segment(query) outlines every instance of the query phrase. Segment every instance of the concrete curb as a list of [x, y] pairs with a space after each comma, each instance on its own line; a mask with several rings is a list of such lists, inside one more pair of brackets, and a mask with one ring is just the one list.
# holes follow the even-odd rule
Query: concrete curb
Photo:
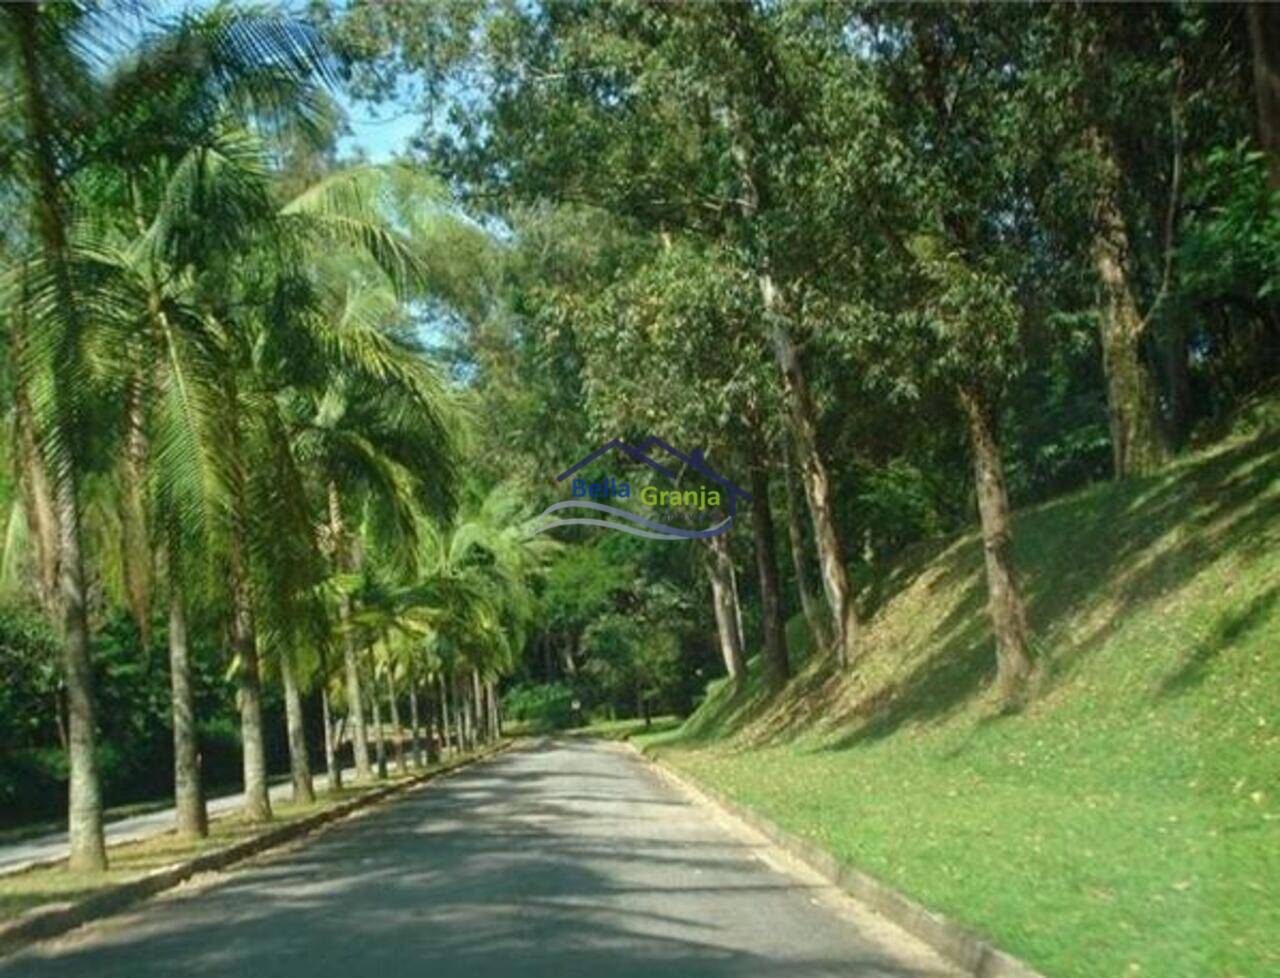
[[922, 941], [973, 978], [1045, 978], [1021, 960], [1001, 950], [956, 922], [927, 908], [875, 878], [841, 861], [832, 853], [783, 829], [769, 819], [649, 755], [628, 741], [624, 745], [647, 763], [657, 774], [750, 826], [833, 885]]
[[332, 822], [429, 782], [500, 754], [517, 745], [519, 741], [509, 741], [495, 747], [445, 765], [440, 768], [372, 791], [323, 811], [193, 859], [155, 870], [138, 879], [111, 887], [79, 901], [34, 908], [8, 924], [0, 925], [0, 960], [38, 941], [58, 936], [77, 927], [117, 913], [133, 904], [171, 888], [197, 874], [226, 868], [237, 862], [305, 836]]

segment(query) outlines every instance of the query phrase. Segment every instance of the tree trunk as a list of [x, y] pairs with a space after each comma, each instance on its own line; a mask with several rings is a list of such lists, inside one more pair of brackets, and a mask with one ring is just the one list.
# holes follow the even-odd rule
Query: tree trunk
[[444, 731], [440, 713], [432, 688], [432, 681], [428, 678], [426, 685], [424, 734], [425, 738], [426, 760], [428, 765], [434, 765], [440, 762]]
[[369, 684], [372, 715], [375, 734], [377, 774], [379, 779], [386, 779], [388, 775], [387, 754], [380, 707], [378, 687], [375, 668]]
[[107, 864], [103, 832], [103, 809], [96, 749], [96, 725], [83, 561], [80, 546], [80, 518], [74, 473], [66, 472], [57, 481], [56, 489], [60, 560], [59, 569], [65, 650], [64, 667], [68, 698], [69, 792], [68, 826], [70, 847], [69, 866], [74, 871], [96, 871], [105, 869]]
[[495, 742], [500, 739], [502, 735], [501, 713], [496, 680], [489, 680], [487, 687], [487, 692], [490, 711], [490, 717], [489, 721], [492, 738]]
[[173, 722], [176, 831], [184, 838], [198, 838], [208, 835], [207, 815], [200, 770], [198, 738], [195, 714], [187, 623], [181, 593], [176, 581], [171, 583], [169, 629], [168, 634]]
[[756, 561], [761, 598], [766, 680], [772, 688], [780, 688], [789, 677], [790, 671], [782, 600], [775, 549], [773, 520], [769, 494], [769, 480], [757, 445], [750, 466], [750, 474], [752, 498], [751, 509]]
[[1103, 173], [1098, 182], [1092, 255], [1101, 290], [1099, 317], [1104, 370], [1106, 378], [1114, 471], [1116, 479], [1153, 472], [1166, 460], [1161, 439], [1156, 386], [1142, 355], [1146, 326], [1139, 311], [1131, 276], [1133, 259], [1128, 232], [1121, 205], [1121, 172], [1112, 143], [1100, 130], [1094, 129], [1090, 135]]
[[411, 717], [412, 735], [412, 760], [415, 768], [420, 769], [424, 767], [422, 734], [419, 707], [419, 692], [416, 672], [411, 672], [409, 676], [409, 701]]
[[462, 681], [458, 680], [457, 696], [461, 718], [461, 743], [464, 751], [472, 751], [475, 746], [475, 730], [471, 699]]
[[[830, 477], [817, 445], [816, 412], [801, 365], [798, 351], [785, 326], [779, 325], [773, 329], [773, 345], [782, 374], [784, 394], [788, 406], [793, 443], [809, 508], [819, 560], [821, 577], [831, 615], [831, 633], [838, 664], [844, 668], [855, 658], [858, 624], [843, 548], [835, 527], [831, 499]], [[781, 298], [769, 275], [760, 277], [766, 308], [774, 315], [780, 315]]]
[[471, 670], [471, 691], [472, 713], [476, 734], [476, 744], [487, 742], [489, 737], [482, 685], [478, 670]]
[[[845, 558], [832, 514], [830, 478], [817, 446], [817, 413], [791, 329], [792, 315], [781, 285], [775, 278], [775, 265], [761, 216], [768, 214], [770, 204], [769, 161], [758, 154], [741, 114], [731, 109], [728, 114], [732, 154], [742, 183], [737, 205], [745, 222], [757, 230], [755, 269], [765, 315], [766, 330], [781, 376], [783, 397], [812, 520], [823, 584], [832, 616], [834, 648], [839, 666], [846, 666], [855, 656], [858, 622]], [[754, 11], [744, 5], [728, 4], [717, 8], [725, 16], [727, 36], [754, 65], [757, 96], [771, 109], [787, 110], [784, 81], [756, 28]]]
[[708, 573], [712, 589], [713, 605], [720, 646], [730, 680], [736, 686], [740, 686], [745, 682], [746, 674], [743, 652], [740, 644], [731, 574], [731, 557], [727, 540], [721, 535], [708, 538], [708, 545], [711, 550], [711, 558], [708, 562]]
[[392, 668], [389, 663], [386, 672], [386, 681], [389, 703], [393, 742], [395, 748], [397, 768], [400, 774], [404, 775], [408, 773], [408, 764], [403, 739], [399, 712], [397, 692]]
[[1014, 569], [1011, 551], [1011, 530], [1008, 497], [996, 436], [994, 412], [979, 392], [960, 389], [959, 397], [967, 419], [970, 444], [973, 457], [988, 589], [988, 608], [997, 644], [997, 688], [1006, 700], [1013, 699], [1023, 692], [1032, 672], [1024, 605]]
[[325, 758], [329, 793], [333, 793], [343, 789], [341, 767], [338, 761], [337, 746], [329, 702], [327, 683], [322, 683], [321, 690], [322, 719], [324, 727]]
[[[148, 379], [140, 367], [136, 367], [127, 388], [125, 408], [125, 443], [122, 462], [123, 474], [123, 490], [119, 512], [121, 535], [121, 576], [129, 609], [135, 619], [144, 648], [150, 644], [150, 604], [153, 575], [152, 550], [144, 495], [147, 460], [146, 409]], [[130, 355], [136, 355], [131, 348]]]
[[281, 653], [280, 667], [286, 710], [286, 727], [293, 792], [293, 803], [298, 804], [310, 804], [316, 801], [305, 732], [304, 707], [292, 665], [287, 653]]
[[788, 449], [784, 474], [787, 494], [788, 532], [791, 556], [799, 599], [815, 648], [829, 648], [832, 642], [828, 623], [829, 610], [820, 606], [821, 599], [811, 590], [805, 557], [806, 551], [803, 523], [801, 512], [805, 505], [791, 467], [790, 453]]
[[[61, 471], [52, 465], [59, 553], [58, 588], [63, 624], [65, 678], [68, 695], [69, 792], [68, 799], [69, 865], [73, 871], [99, 871], [106, 868], [101, 787], [97, 760], [94, 700], [76, 468], [78, 461], [73, 454]], [[35, 4], [14, 6], [7, 12], [14, 18], [18, 41], [23, 111], [37, 188], [35, 203], [40, 242], [55, 279], [57, 294], [73, 322], [62, 346], [66, 357], [75, 357], [80, 337], [79, 310], [69, 271], [54, 127], [39, 55], [39, 9]], [[55, 370], [55, 391], [62, 420], [77, 424], [77, 391], [69, 389], [66, 372]]]
[[244, 795], [243, 810], [246, 820], [253, 822], [269, 821], [272, 817], [267, 780], [259, 662], [248, 597], [237, 569], [233, 581], [232, 647], [239, 663], [236, 679], [241, 725]]
[[439, 673], [437, 680], [440, 692], [440, 702], [442, 722], [442, 737], [444, 750], [448, 752], [451, 748], [456, 756], [458, 741], [456, 719], [451, 703], [449, 684], [444, 675]]
[[1252, 52], [1255, 95], [1259, 141], [1267, 157], [1270, 188], [1274, 191], [1280, 191], [1280, 5], [1255, 1], [1247, 5], [1247, 16]]
[[[373, 777], [370, 756], [367, 726], [363, 705], [360, 672], [355, 648], [349, 635], [343, 637], [343, 650], [348, 714], [351, 721], [354, 762], [357, 782], [369, 782]], [[331, 543], [335, 565], [340, 572], [347, 570], [345, 535], [339, 492], [336, 483], [330, 482], [328, 488], [328, 501]], [[340, 602], [340, 619], [344, 625], [349, 619], [352, 611], [350, 597], [344, 594]]]

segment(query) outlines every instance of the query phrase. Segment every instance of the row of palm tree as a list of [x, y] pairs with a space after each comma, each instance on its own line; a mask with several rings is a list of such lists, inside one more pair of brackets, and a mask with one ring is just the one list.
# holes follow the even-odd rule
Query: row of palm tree
[[68, 710], [70, 865], [79, 871], [105, 868], [90, 643], [94, 590], [109, 589], [146, 633], [156, 609], [166, 607], [172, 691], [177, 824], [188, 836], [206, 833], [191, 666], [193, 626], [224, 634], [237, 690], [247, 819], [271, 819], [263, 725], [263, 683], [280, 677], [296, 799], [314, 798], [304, 729], [307, 691], [320, 690], [330, 786], [341, 785], [338, 742], [350, 736], [358, 779], [372, 777], [370, 718], [383, 774], [382, 686], [396, 731], [407, 692], [415, 762], [439, 750], [432, 726], [460, 749], [497, 734], [496, 678], [509, 668], [534, 600], [526, 584], [544, 554], [525, 539], [517, 507], [499, 493], [458, 513], [458, 406], [414, 338], [412, 311], [431, 286], [431, 235], [456, 221], [437, 186], [407, 167], [332, 167], [322, 157], [335, 117], [325, 91], [336, 68], [313, 31], [286, 19], [220, 7], [163, 23], [93, 5], [5, 5], [0, 21], [5, 98], [0, 104], [1, 195], [12, 204], [2, 241], [10, 447], [22, 503], [13, 511], [29, 544], [38, 600], [62, 625]]

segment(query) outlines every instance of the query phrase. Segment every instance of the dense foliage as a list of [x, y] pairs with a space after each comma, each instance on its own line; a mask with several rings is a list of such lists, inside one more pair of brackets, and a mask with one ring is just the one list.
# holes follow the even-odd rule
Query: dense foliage
[[[267, 769], [286, 758], [298, 797], [308, 797], [315, 754], [338, 783], [347, 751], [361, 779], [384, 767], [409, 725], [415, 754], [498, 735], [500, 712], [551, 729], [592, 717], [689, 711], [707, 679], [724, 672], [741, 688], [756, 656], [774, 693], [812, 653], [831, 669], [863, 669], [865, 624], [905, 549], [978, 521], [989, 628], [981, 637], [982, 677], [1005, 710], [1033, 698], [1045, 664], [1019, 571], [1015, 509], [1107, 479], [1146, 479], [1276, 381], [1280, 366], [1280, 136], [1274, 67], [1250, 40], [1274, 14], [1224, 5], [987, 5], [447, 1], [428, 4], [313, 4], [305, 22], [225, 3], [172, 18], [94, 3], [8, 5], [0, 22], [0, 119], [6, 484], [1, 655], [22, 681], [0, 685], [0, 800], [20, 815], [41, 810], [65, 768], [75, 865], [102, 867], [102, 805], [174, 785], [183, 831], [203, 830], [203, 781], [223, 781], [234, 739], [251, 818], [270, 818]], [[556, 475], [606, 441], [655, 436], [728, 476], [747, 494], [730, 532], [680, 544], [572, 526], [541, 534], [534, 514], [566, 495]], [[422, 125], [404, 157], [387, 164], [341, 158], [339, 94], [417, 115]], [[613, 455], [581, 474], [670, 489], [657, 473]], [[669, 458], [682, 490], [709, 487], [699, 466]]]

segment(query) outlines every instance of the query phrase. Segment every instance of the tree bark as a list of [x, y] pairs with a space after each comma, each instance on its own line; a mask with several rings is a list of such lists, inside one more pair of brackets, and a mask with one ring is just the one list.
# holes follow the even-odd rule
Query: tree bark
[[762, 623], [765, 652], [765, 674], [769, 685], [776, 689], [785, 684], [790, 674], [784, 615], [775, 548], [773, 519], [769, 495], [769, 478], [757, 444], [749, 469], [752, 495], [751, 512], [762, 609]]
[[457, 697], [461, 719], [461, 741], [464, 751], [474, 750], [475, 745], [475, 728], [471, 700], [462, 680], [458, 679]]
[[[831, 615], [831, 633], [838, 664], [844, 668], [855, 658], [858, 623], [843, 547], [835, 527], [831, 497], [830, 477], [817, 445], [816, 412], [795, 344], [784, 325], [778, 324], [773, 328], [773, 345], [782, 374], [784, 394], [788, 406], [793, 444], [810, 513], [819, 560], [821, 577]], [[782, 299], [770, 276], [761, 275], [761, 289], [767, 311], [776, 317], [782, 315]]]
[[1121, 203], [1121, 171], [1113, 145], [1101, 131], [1095, 128], [1090, 135], [1101, 168], [1096, 203], [1092, 255], [1101, 290], [1099, 317], [1104, 370], [1106, 378], [1114, 473], [1117, 480], [1158, 470], [1166, 459], [1161, 437], [1156, 386], [1142, 355], [1146, 327], [1139, 310], [1132, 280], [1133, 255]]
[[412, 731], [412, 760], [415, 768], [420, 769], [424, 767], [422, 734], [421, 729], [421, 720], [419, 708], [419, 692], [416, 672], [410, 672], [408, 689]]
[[958, 395], [966, 417], [973, 460], [983, 543], [988, 595], [988, 607], [997, 645], [997, 689], [1007, 701], [1023, 693], [1032, 671], [1024, 604], [1012, 560], [1010, 515], [1007, 491], [997, 442], [994, 413], [981, 393], [961, 388]]
[[327, 683], [322, 683], [321, 694], [322, 719], [324, 727], [325, 758], [329, 792], [333, 793], [341, 790], [343, 786], [341, 768], [338, 762], [337, 746], [329, 702]]
[[305, 732], [304, 707], [292, 665], [287, 654], [282, 652], [280, 664], [286, 711], [286, 727], [293, 792], [293, 803], [298, 804], [310, 804], [316, 801]]
[[501, 712], [496, 680], [489, 680], [487, 687], [487, 691], [490, 710], [490, 726], [492, 737], [495, 742], [501, 738], [502, 734]]
[[805, 557], [806, 551], [803, 523], [801, 512], [805, 504], [791, 468], [790, 453], [788, 449], [784, 474], [787, 494], [788, 532], [792, 564], [797, 590], [803, 613], [816, 648], [830, 648], [829, 610], [820, 605], [821, 600], [811, 589]]
[[175, 799], [176, 828], [179, 835], [186, 838], [204, 837], [208, 834], [207, 815], [201, 777], [186, 614], [178, 584], [174, 581], [171, 585], [168, 640], [169, 644], [173, 722]]
[[397, 770], [403, 775], [408, 773], [408, 764], [403, 739], [399, 712], [397, 691], [391, 666], [389, 662], [386, 671], [386, 681], [392, 729], [393, 743], [396, 755]]
[[243, 813], [249, 822], [264, 822], [272, 818], [267, 781], [259, 662], [248, 597], [238, 567], [234, 573], [233, 587], [232, 646], [239, 663], [236, 677], [238, 702], [241, 719], [242, 761], [244, 788]]
[[[343, 647], [347, 708], [351, 720], [354, 763], [357, 782], [367, 782], [373, 779], [370, 757], [367, 725], [363, 705], [360, 672], [355, 648], [349, 635], [343, 637]], [[328, 504], [331, 542], [335, 565], [340, 572], [348, 569], [344, 527], [338, 486], [330, 481], [328, 488]], [[340, 620], [345, 625], [352, 613], [350, 596], [343, 595], [340, 602]]]
[[442, 672], [436, 677], [440, 692], [440, 702], [442, 721], [442, 733], [443, 747], [446, 752], [452, 748], [456, 756], [458, 741], [456, 718], [451, 703], [449, 684]]
[[1255, 1], [1248, 4], [1247, 15], [1253, 62], [1254, 83], [1259, 141], [1267, 157], [1270, 189], [1280, 192], [1280, 5]]
[[68, 701], [69, 805], [69, 867], [74, 871], [97, 871], [105, 869], [107, 863], [103, 831], [103, 809], [96, 749], [96, 724], [83, 560], [80, 548], [80, 517], [74, 473], [67, 471], [56, 480], [60, 558], [59, 569], [65, 650], [64, 667]]
[[484, 704], [484, 696], [481, 679], [478, 670], [471, 670], [471, 690], [472, 712], [476, 734], [476, 741], [477, 745], [488, 741], [489, 735], [486, 710]]
[[376, 672], [376, 665], [369, 684], [372, 715], [375, 734], [377, 777], [385, 780], [388, 776], [387, 753], [384, 732], [382, 721]]
[[428, 765], [434, 765], [440, 762], [443, 740], [445, 735], [440, 711], [433, 693], [431, 680], [428, 679], [426, 686], [424, 734], [425, 733], [426, 760]]
[[740, 687], [746, 679], [745, 661], [739, 637], [731, 574], [732, 559], [729, 551], [728, 542], [722, 535], [709, 538], [708, 545], [711, 551], [711, 558], [708, 562], [708, 573], [712, 589], [713, 605], [719, 641], [727, 672], [732, 683]]

